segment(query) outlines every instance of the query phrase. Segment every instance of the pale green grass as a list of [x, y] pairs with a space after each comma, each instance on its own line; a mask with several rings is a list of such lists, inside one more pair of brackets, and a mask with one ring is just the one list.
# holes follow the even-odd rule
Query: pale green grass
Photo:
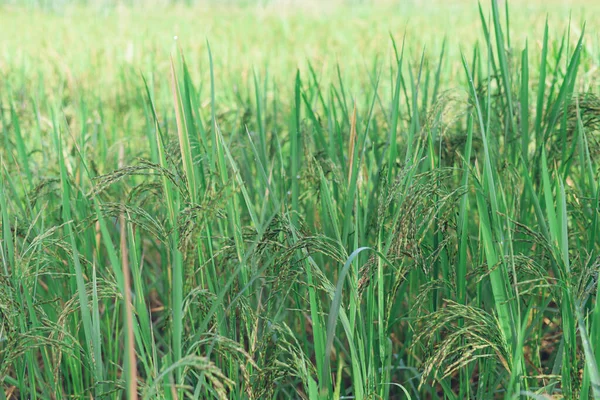
[[323, 399], [424, 398], [600, 398], [600, 306], [596, 303], [600, 265], [598, 158], [600, 151], [599, 46], [597, 4], [584, 1], [514, 4], [507, 16], [503, 5], [435, 2], [422, 6], [382, 2], [377, 5], [217, 6], [200, 3], [190, 8], [154, 3], [152, 9], [104, 6], [97, 2], [78, 7], [0, 6], [0, 219], [0, 399], [125, 398], [195, 399], [298, 398]]

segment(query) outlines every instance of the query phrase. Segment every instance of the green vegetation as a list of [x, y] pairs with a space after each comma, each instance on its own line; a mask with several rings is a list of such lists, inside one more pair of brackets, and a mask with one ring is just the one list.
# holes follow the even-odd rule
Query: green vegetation
[[154, 4], [151, 10], [90, 1], [71, 7], [44, 1], [0, 5], [0, 363], [0, 399], [238, 399], [293, 398], [328, 399], [600, 398], [600, 304], [596, 303], [600, 268], [600, 96], [600, 41], [597, 18], [586, 26], [582, 21], [600, 11], [597, 3], [565, 5], [549, 3], [508, 8], [493, 1], [489, 4], [430, 2], [429, 9], [411, 4], [309, 5], [294, 9], [275, 4], [226, 6]]

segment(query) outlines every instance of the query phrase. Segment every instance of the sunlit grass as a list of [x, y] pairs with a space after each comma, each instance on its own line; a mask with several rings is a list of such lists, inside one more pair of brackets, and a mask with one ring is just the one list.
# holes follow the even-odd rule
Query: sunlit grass
[[600, 150], [599, 46], [595, 4], [572, 3], [572, 17], [564, 3], [514, 5], [507, 16], [504, 5], [436, 2], [430, 7], [380, 5], [305, 7], [260, 6], [156, 5], [151, 9], [102, 6], [98, 3], [75, 7], [3, 6], [0, 16], [1, 91], [0, 96], [0, 266], [0, 399], [95, 398], [195, 399], [332, 398], [600, 398], [600, 308], [596, 302], [600, 264], [598, 158]]

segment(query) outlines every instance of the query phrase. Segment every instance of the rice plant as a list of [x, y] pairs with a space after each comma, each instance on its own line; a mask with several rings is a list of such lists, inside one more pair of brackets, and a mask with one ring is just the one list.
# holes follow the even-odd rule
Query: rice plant
[[[163, 51], [101, 71], [91, 60], [101, 54], [81, 53], [80, 65], [72, 64], [70, 51], [45, 65], [30, 65], [36, 58], [9, 48], [0, 64], [3, 91], [0, 95], [0, 230], [0, 399], [126, 398], [133, 399], [254, 399], [277, 398], [329, 399], [600, 398], [600, 307], [597, 302], [600, 245], [598, 165], [600, 121], [598, 25], [570, 22], [562, 34], [547, 19], [525, 40], [515, 39], [515, 11], [494, 0], [470, 11], [479, 29], [478, 37], [445, 38], [427, 47], [410, 33], [390, 32], [372, 59], [365, 58], [359, 73], [341, 59], [305, 58], [301, 66], [291, 68], [293, 56], [266, 64], [224, 65], [224, 46], [211, 46], [211, 37], [190, 47], [178, 37]], [[264, 17], [274, 36], [289, 28], [299, 33], [319, 18], [304, 9], [303, 20], [288, 16]], [[56, 3], [57, 12], [89, 18], [116, 10], [88, 3], [72, 8]], [[373, 19], [379, 10], [416, 9], [371, 4], [349, 11], [348, 5], [331, 6], [341, 14]], [[56, 22], [65, 19], [37, 4], [1, 6], [7, 13], [34, 12]], [[227, 5], [232, 15], [264, 15], [280, 5]], [[189, 6], [163, 6], [174, 15], [199, 9]], [[368, 42], [348, 45], [356, 52], [370, 47]], [[232, 46], [245, 40], [230, 38]]]

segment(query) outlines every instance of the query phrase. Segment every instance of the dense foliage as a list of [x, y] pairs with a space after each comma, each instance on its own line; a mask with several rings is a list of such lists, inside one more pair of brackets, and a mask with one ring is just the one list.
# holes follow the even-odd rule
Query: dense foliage
[[410, 35], [391, 35], [391, 57], [369, 60], [360, 77], [345, 70], [342, 59], [325, 78], [311, 57], [301, 70], [247, 69], [229, 80], [207, 43], [203, 73], [192, 70], [183, 50], [148, 73], [124, 66], [102, 93], [105, 76], [98, 70], [87, 70], [89, 82], [78, 82], [65, 68], [58, 71], [59, 84], [43, 83], [55, 63], [17, 70], [12, 62], [2, 67], [5, 93], [0, 96], [0, 202], [2, 239], [0, 247], [0, 398], [46, 399], [87, 398], [207, 399], [320, 398], [600, 398], [600, 305], [596, 304], [600, 263], [599, 195], [600, 101], [598, 97], [598, 31], [553, 35], [547, 23], [537, 42], [511, 43], [511, 14], [494, 2], [479, 9], [479, 41], [460, 51], [441, 40], [437, 55], [417, 49]]

